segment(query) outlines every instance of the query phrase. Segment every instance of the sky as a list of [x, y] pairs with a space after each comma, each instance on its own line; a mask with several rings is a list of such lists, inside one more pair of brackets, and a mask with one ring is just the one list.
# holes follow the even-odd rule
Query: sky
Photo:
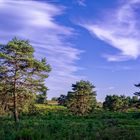
[[137, 89], [133, 85], [140, 82], [140, 78], [139, 74], [140, 68], [140, 0], [66, 0], [0, 0], [0, 43], [5, 44], [13, 38], [17, 37], [21, 39], [29, 40], [32, 45], [35, 49], [35, 57], [39, 59], [46, 57], [48, 62], [51, 66], [52, 70], [49, 77], [46, 81], [46, 85], [49, 89], [48, 94], [48, 98], [57, 97], [61, 94], [67, 94], [67, 91], [71, 90], [71, 85], [80, 80], [88, 80], [96, 86], [97, 98], [98, 101], [103, 101], [106, 95], [114, 94], [132, 96]]

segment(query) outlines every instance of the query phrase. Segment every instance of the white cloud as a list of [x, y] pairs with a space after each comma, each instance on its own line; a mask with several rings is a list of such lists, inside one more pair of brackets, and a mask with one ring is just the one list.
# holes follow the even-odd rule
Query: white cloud
[[3, 0], [5, 1], [0, 0], [0, 42], [5, 43], [12, 38], [16, 36], [21, 38], [30, 40], [36, 51], [35, 56], [38, 58], [47, 57], [48, 61], [52, 67], [52, 71], [49, 78], [47, 80], [47, 85], [50, 89], [49, 93], [49, 97], [56, 96], [60, 94], [64, 93], [70, 88], [71, 84], [77, 80], [84, 78], [75, 74], [80, 68], [76, 65], [76, 61], [81, 58], [79, 56], [82, 51], [77, 49], [69, 42], [68, 42], [67, 38], [72, 37], [75, 33], [74, 29], [58, 24], [55, 20], [55, 16], [57, 16], [63, 13], [64, 7], [62, 7], [43, 2], [33, 1], [28, 1], [20, 0], [22, 1], [14, 0], [15, 1], [7, 0]]
[[124, 61], [132, 59], [137, 59], [140, 55], [140, 40], [139, 42], [140, 27], [139, 25], [140, 21], [138, 15], [139, 17], [139, 12], [136, 11], [139, 10], [140, 10], [140, 0], [131, 0], [124, 3], [118, 8], [109, 11], [109, 14], [107, 14], [103, 16], [104, 18], [99, 21], [95, 23], [85, 23], [83, 26], [90, 31], [90, 33], [95, 35], [100, 39], [106, 42], [112, 46], [120, 51], [120, 53], [114, 54], [104, 54], [103, 56], [107, 58], [109, 62], [110, 61]]

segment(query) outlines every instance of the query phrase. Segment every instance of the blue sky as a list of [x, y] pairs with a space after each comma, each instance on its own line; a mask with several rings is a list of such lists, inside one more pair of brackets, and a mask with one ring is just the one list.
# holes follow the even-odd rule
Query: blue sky
[[6, 43], [14, 37], [16, 36], [23, 39], [28, 39], [34, 47], [36, 51], [35, 56], [37, 58], [46, 57], [52, 68], [49, 78], [46, 80], [46, 84], [49, 88], [48, 97], [50, 98], [62, 94], [66, 94], [71, 88], [71, 84], [82, 79], [91, 81], [96, 86], [97, 94], [97, 99], [102, 102], [107, 94], [122, 94], [132, 96], [136, 89], [133, 84], [139, 83], [140, 57], [140, 25], [139, 27], [140, 19], [139, 17], [140, 13], [140, 0], [114, 0], [116, 1], [108, 0], [0, 0], [0, 43]]

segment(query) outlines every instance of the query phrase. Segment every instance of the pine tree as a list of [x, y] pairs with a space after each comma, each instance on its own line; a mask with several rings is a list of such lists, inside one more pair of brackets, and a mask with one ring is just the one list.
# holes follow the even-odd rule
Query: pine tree
[[96, 102], [96, 97], [95, 99], [96, 94], [94, 90], [93, 92], [94, 85], [92, 85], [89, 81], [85, 81], [81, 80], [81, 81], [75, 83], [77, 84], [72, 84], [72, 89], [73, 91], [68, 92], [67, 99], [67, 106], [68, 108], [73, 114], [78, 115], [85, 115], [87, 114], [95, 108]]
[[[41, 60], [40, 61], [34, 58], [34, 51], [33, 47], [29, 44], [29, 41], [21, 40], [15, 38], [7, 44], [5, 45], [1, 45], [0, 48], [0, 81], [2, 81], [0, 85], [1, 95], [1, 100], [5, 95], [9, 98], [13, 114], [14, 114], [15, 121], [18, 122], [19, 118], [19, 111], [32, 99], [34, 94], [38, 93], [43, 86], [45, 86], [44, 80], [48, 77], [48, 73], [49, 73], [51, 69], [49, 63], [48, 65], [45, 58]], [[8, 100], [4, 102], [9, 102]]]

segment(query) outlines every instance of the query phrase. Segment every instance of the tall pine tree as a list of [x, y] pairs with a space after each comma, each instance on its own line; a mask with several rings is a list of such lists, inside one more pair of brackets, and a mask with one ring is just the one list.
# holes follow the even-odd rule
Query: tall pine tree
[[[11, 106], [11, 108], [14, 115], [15, 121], [18, 122], [19, 120], [19, 112], [21, 108], [26, 105], [27, 102], [32, 99], [33, 95], [40, 92], [40, 91], [45, 85], [44, 81], [48, 76], [48, 74], [51, 70], [49, 63], [48, 65], [45, 58], [41, 60], [40, 61], [34, 58], [34, 51], [33, 47], [29, 44], [29, 42], [24, 40], [20, 40], [16, 38], [15, 38], [6, 45], [1, 45], [0, 48], [0, 81], [2, 81], [0, 85], [0, 89], [1, 93], [0, 97], [3, 103], [3, 104], [7, 104], [8, 101]], [[7, 101], [6, 99], [5, 97], [7, 97]]]

